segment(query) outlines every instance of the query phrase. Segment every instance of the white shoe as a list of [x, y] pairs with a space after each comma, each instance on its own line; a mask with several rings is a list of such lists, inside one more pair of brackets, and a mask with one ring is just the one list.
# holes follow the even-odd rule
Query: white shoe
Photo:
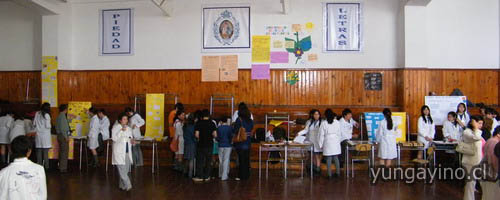
[[236, 181], [240, 181], [242, 179], [238, 178], [235, 178]]
[[200, 178], [195, 178], [197, 177], [191, 179], [195, 182], [201, 182], [204, 180]]

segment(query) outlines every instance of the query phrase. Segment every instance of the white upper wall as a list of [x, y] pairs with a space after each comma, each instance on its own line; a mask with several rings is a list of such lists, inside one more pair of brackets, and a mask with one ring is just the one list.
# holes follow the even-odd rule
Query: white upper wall
[[[311, 53], [318, 53], [319, 60], [314, 63], [282, 65], [273, 67], [300, 68], [386, 68], [409, 67], [449, 68], [498, 68], [500, 60], [499, 51], [499, 27], [500, 21], [498, 0], [433, 0], [425, 7], [418, 8], [416, 12], [410, 13], [407, 6], [402, 13], [402, 5], [407, 1], [399, 0], [361, 0], [363, 4], [364, 49], [362, 53], [322, 53], [322, 4], [326, 0], [290, 0], [291, 8], [288, 15], [281, 14], [280, 0], [168, 0], [172, 9], [172, 17], [168, 18], [149, 0], [69, 0], [63, 7], [58, 23], [57, 42], [57, 51], [60, 69], [71, 70], [156, 69], [200, 69], [201, 55], [220, 55], [216, 53], [201, 53], [201, 12], [202, 4], [224, 3], [245, 3], [251, 5], [252, 35], [263, 35], [267, 25], [287, 25], [313, 22], [316, 26], [312, 36], [313, 48]], [[0, 1], [0, 51], [0, 71], [27, 70], [40, 70], [42, 51], [41, 43], [42, 21], [38, 13], [8, 1]], [[98, 47], [99, 21], [98, 23], [99, 9], [134, 8], [134, 38], [135, 54], [131, 56], [99, 56]], [[251, 53], [239, 53], [239, 68], [249, 68], [251, 63]], [[348, 2], [353, 0], [331, 0], [327, 2]]]
[[420, 6], [405, 6], [405, 67], [410, 68], [416, 67], [439, 68], [499, 69], [499, 53], [499, 26], [500, 22], [499, 13], [499, 0], [432, 0], [426, 7]]
[[23, 7], [10, 1], [0, 1], [0, 71], [24, 71], [41, 70], [41, 16], [36, 12], [28, 8]]
[[[171, 19], [164, 17], [161, 12], [150, 0], [100, 3], [86, 3], [92, 0], [79, 0], [80, 3], [74, 3], [72, 7], [73, 17], [73, 46], [72, 50], [73, 64], [71, 69], [76, 70], [127, 69], [200, 69], [202, 55], [219, 55], [215, 53], [201, 53], [201, 12], [202, 4], [227, 2], [236, 3], [234, 2], [251, 3], [251, 35], [260, 35], [265, 34], [265, 25], [282, 25], [301, 24], [312, 22], [317, 26], [312, 34], [313, 52], [318, 53], [319, 61], [301, 66], [292, 64], [280, 66], [288, 68], [296, 67], [301, 68], [307, 67], [320, 68], [393, 68], [402, 67], [402, 55], [398, 55], [398, 51], [403, 51], [397, 33], [402, 34], [403, 27], [399, 27], [397, 22], [400, 5], [400, 0], [374, 0], [364, 1], [364, 51], [360, 53], [350, 53], [322, 54], [322, 9], [324, 0], [292, 0], [290, 12], [287, 16], [282, 14], [280, 0], [253, 0], [239, 1], [189, 0], [189, 3], [181, 0], [170, 0], [173, 11]], [[111, 8], [134, 8], [135, 15], [134, 22], [134, 36], [135, 56], [99, 56], [98, 47], [98, 10]], [[237, 53], [239, 57], [239, 68], [249, 68], [251, 64], [251, 53]]]
[[500, 24], [499, 19], [499, 0], [432, 0], [428, 5], [426, 9], [427, 54], [428, 67], [433, 68], [499, 68], [499, 59], [500, 55], [499, 48], [499, 28]]

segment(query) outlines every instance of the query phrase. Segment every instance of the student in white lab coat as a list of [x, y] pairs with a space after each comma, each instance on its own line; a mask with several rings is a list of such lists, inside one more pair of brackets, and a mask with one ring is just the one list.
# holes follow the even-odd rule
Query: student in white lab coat
[[11, 144], [11, 150], [14, 161], [0, 171], [0, 199], [7, 200], [36, 199], [47, 199], [46, 178], [44, 168], [28, 159], [32, 151], [32, 141], [26, 136], [19, 136], [14, 139]]
[[133, 162], [131, 146], [135, 143], [133, 137], [131, 128], [128, 125], [128, 118], [127, 114], [123, 113], [118, 116], [119, 123], [114, 125], [112, 129], [112, 139], [113, 143], [112, 148], [112, 164], [117, 166], [119, 174], [119, 188], [122, 190], [127, 191], [131, 190], [132, 187], [129, 175], [128, 174], [130, 171], [130, 167]]
[[[418, 134], [417, 141], [420, 143], [424, 144], [425, 149], [426, 147], [427, 149], [432, 142], [435, 136], [435, 125], [431, 116], [430, 112], [430, 108], [426, 105], [425, 105], [421, 107], [421, 115], [418, 120]], [[422, 152], [419, 152], [418, 157], [420, 160], [423, 157]]]
[[338, 177], [340, 174], [340, 165], [338, 157], [341, 153], [341, 147], [340, 142], [341, 144], [342, 135], [340, 126], [340, 122], [336, 120], [336, 115], [331, 109], [327, 109], [325, 112], [326, 121], [325, 119], [321, 124], [319, 134], [320, 134], [319, 143], [320, 147], [323, 151], [323, 155], [326, 159], [327, 163], [327, 168], [328, 178], [332, 178], [331, 169], [331, 164], [333, 158], [336, 170], [334, 177]]
[[102, 138], [104, 141], [109, 139], [110, 137], [110, 121], [106, 114], [105, 110], [103, 109], [99, 109], [98, 112], [98, 116], [100, 120], [99, 119], [100, 127], [100, 133], [102, 136]]
[[10, 130], [9, 137], [9, 141], [12, 142], [17, 136], [26, 135], [25, 125], [24, 123], [24, 119], [20, 116], [16, 114], [14, 116], [14, 121]]
[[314, 154], [313, 161], [313, 169], [315, 173], [319, 174], [320, 172], [320, 168], [322, 151], [319, 144], [319, 131], [321, 123], [321, 115], [318, 109], [312, 109], [309, 114], [309, 120], [306, 122], [305, 127], [306, 140], [310, 141], [313, 145], [313, 150]]
[[378, 156], [381, 160], [380, 159], [380, 164], [386, 167], [390, 167], [393, 159], [397, 158], [397, 149], [396, 136], [397, 138], [396, 130], [397, 126], [394, 123], [392, 117], [392, 113], [387, 107], [383, 111], [384, 119], [380, 123], [379, 127], [377, 130], [376, 140], [379, 143]]
[[463, 132], [466, 128], [469, 123], [470, 119], [470, 115], [468, 114], [467, 109], [465, 103], [459, 103], [457, 106], [457, 112], [456, 110], [457, 118], [457, 122], [460, 128], [460, 131], [463, 135]]
[[44, 166], [46, 170], [49, 168], [49, 164], [48, 153], [49, 149], [52, 148], [51, 137], [51, 128], [50, 103], [42, 103], [41, 110], [36, 113], [35, 117], [33, 122], [36, 130], [35, 144], [37, 151], [36, 150], [37, 163]]
[[353, 137], [357, 139], [358, 135], [353, 135], [353, 129], [354, 127], [358, 128], [358, 124], [352, 117], [352, 111], [347, 108], [342, 111], [342, 117], [339, 121], [340, 125], [340, 130], [342, 134], [342, 136], [341, 149], [342, 153], [339, 159], [341, 167], [342, 167], [345, 159], [345, 149], [347, 145], [347, 141], [352, 139]]
[[449, 112], [447, 116], [447, 120], [443, 123], [443, 131], [444, 141], [454, 142], [459, 141], [461, 141], [462, 137], [462, 133], [460, 131], [460, 126], [458, 123], [459, 119], [458, 121], [457, 116], [455, 112]]
[[9, 137], [9, 133], [11, 128], [14, 121], [14, 116], [13, 112], [7, 111], [4, 115], [0, 117], [0, 153], [1, 161], [2, 163], [6, 163], [6, 150], [7, 146], [10, 142]]
[[[138, 139], [142, 138], [140, 127], [144, 126], [145, 125], [145, 121], [143, 119], [138, 113], [134, 113], [133, 109], [129, 107], [128, 106], [125, 110], [125, 111], [129, 118], [129, 125], [132, 129], [132, 134], [134, 139]], [[133, 162], [135, 166], [143, 166], [143, 156], [142, 151], [140, 147], [140, 142], [136, 142], [136, 143], [132, 145], [132, 148]]]
[[88, 136], [88, 143], [87, 145], [90, 150], [93, 157], [91, 165], [93, 167], [98, 167], [100, 166], [98, 158], [97, 150], [96, 150], [99, 146], [98, 137], [100, 130], [100, 124], [99, 119], [97, 113], [97, 109], [93, 107], [91, 107], [87, 112], [90, 118], [90, 124]]

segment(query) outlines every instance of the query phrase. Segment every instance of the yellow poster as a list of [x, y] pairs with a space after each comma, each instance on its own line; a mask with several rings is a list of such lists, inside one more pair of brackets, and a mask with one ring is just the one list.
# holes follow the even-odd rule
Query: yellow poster
[[396, 132], [397, 130], [397, 142], [405, 142], [406, 140], [407, 118], [406, 112], [393, 112], [392, 115], [392, 117], [394, 121], [394, 125], [398, 126], [397, 127]]
[[92, 103], [90, 102], [69, 102], [68, 105], [68, 114], [70, 114], [76, 116], [76, 118], [72, 120], [69, 124], [72, 131], [72, 136], [86, 136], [88, 133], [89, 129], [90, 119], [86, 111], [91, 107]]
[[270, 36], [252, 36], [252, 62], [257, 63], [266, 63], [270, 62], [270, 53], [271, 41]]
[[58, 64], [57, 57], [55, 56], [43, 56], [42, 59], [42, 70], [41, 74], [42, 90], [42, 103], [47, 102], [51, 104], [51, 107], [58, 107], [57, 98], [57, 76]]
[[[48, 155], [49, 159], [58, 159], [59, 157], [59, 146], [58, 142], [57, 137], [56, 135], [51, 135], [52, 144], [52, 148], [50, 149], [49, 150]], [[69, 150], [68, 155], [68, 159], [71, 160], [74, 158], [74, 140], [73, 138], [69, 138], [69, 142], [68, 147]]]
[[162, 139], [164, 132], [164, 94], [146, 94], [146, 130], [145, 137], [157, 139], [158, 141]]

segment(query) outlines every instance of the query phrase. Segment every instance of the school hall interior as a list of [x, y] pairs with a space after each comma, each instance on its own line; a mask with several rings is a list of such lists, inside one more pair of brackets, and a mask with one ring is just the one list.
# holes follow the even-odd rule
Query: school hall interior
[[[463, 103], [468, 117], [484, 115], [484, 124], [489, 124], [489, 137], [493, 137], [498, 117], [487, 117], [488, 113], [495, 116], [500, 109], [500, 2], [495, 0], [115, 0], [0, 0], [0, 113], [35, 121], [43, 102], [50, 103], [48, 138], [48, 164], [45, 170], [47, 199], [355, 199], [487, 199], [488, 192], [478, 179], [471, 193], [465, 180], [441, 178], [421, 179], [416, 176], [383, 180], [375, 170], [406, 169], [440, 169], [448, 167], [455, 171], [462, 166], [462, 154], [455, 149], [461, 141], [441, 142], [447, 139], [443, 126], [448, 121], [449, 111], [458, 112], [459, 103]], [[318, 149], [311, 132], [315, 113], [320, 113], [320, 123], [331, 124], [329, 108], [335, 115], [334, 124], [343, 119], [348, 108], [353, 120], [348, 139], [339, 128], [332, 130], [343, 138], [334, 141], [335, 159], [340, 158], [340, 174], [330, 177], [328, 170], [336, 173], [335, 163], [327, 164], [328, 127], [316, 133], [322, 150]], [[122, 169], [116, 160], [114, 134], [127, 132], [130, 127], [129, 143], [141, 151], [141, 166], [132, 165], [129, 173], [131, 188], [122, 187]], [[199, 161], [200, 145], [206, 136], [193, 136], [197, 149], [188, 161], [180, 152], [187, 156], [186, 124], [193, 115], [197, 120], [194, 133], [204, 135], [207, 127], [197, 124], [205, 119], [204, 111], [209, 112], [208, 118], [214, 121], [216, 137], [212, 140], [211, 127], [207, 142], [214, 147], [207, 165]], [[379, 130], [387, 120], [384, 109], [392, 111], [390, 126], [394, 126], [394, 156], [390, 167], [381, 166]], [[58, 134], [60, 107], [63, 103], [68, 105], [69, 153], [67, 170], [60, 171]], [[222, 181], [220, 126], [225, 124], [232, 128], [227, 179]], [[110, 123], [107, 128], [108, 138], [94, 139], [99, 146], [94, 157], [91, 117], [106, 115]], [[434, 119], [432, 141], [421, 145], [420, 121], [425, 105]], [[30, 159], [37, 164], [38, 138], [41, 134], [36, 126], [22, 133], [34, 142]], [[5, 149], [0, 167], [4, 168], [14, 162], [9, 146], [12, 138], [7, 142], [0, 142]], [[143, 120], [142, 125], [121, 125], [122, 114], [127, 108], [131, 108], [129, 122], [136, 115]], [[194, 170], [193, 177], [185, 173], [192, 159], [195, 167], [206, 166], [208, 179], [194, 180], [204, 170]], [[234, 141], [243, 129], [248, 135], [248, 147], [242, 147]], [[252, 122], [251, 131], [245, 128], [244, 117]], [[242, 166], [248, 165], [250, 172], [241, 174]], [[182, 103], [182, 112], [175, 112], [178, 103]], [[0, 193], [6, 193], [7, 188], [0, 184]], [[183, 145], [177, 144], [184, 130]], [[129, 153], [129, 146], [123, 149], [124, 155]]]

